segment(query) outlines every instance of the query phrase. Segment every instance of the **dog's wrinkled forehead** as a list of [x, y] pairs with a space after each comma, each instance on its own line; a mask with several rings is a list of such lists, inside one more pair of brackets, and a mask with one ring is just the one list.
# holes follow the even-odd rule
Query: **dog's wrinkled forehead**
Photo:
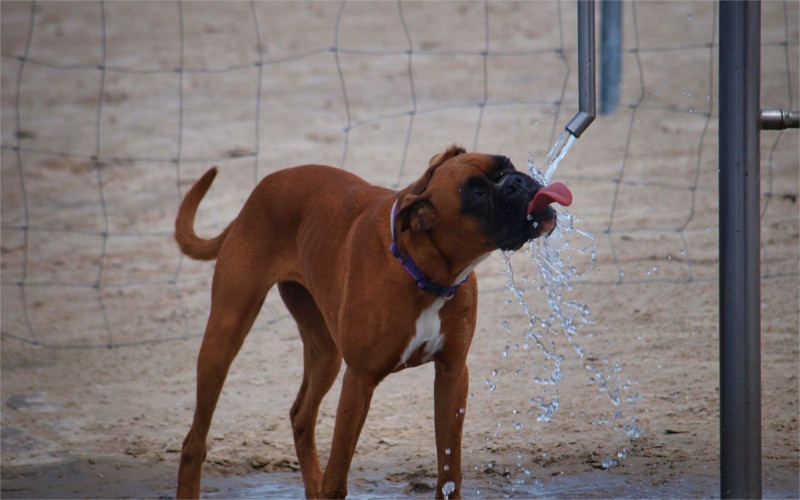
[[496, 183], [505, 175], [516, 170], [510, 159], [504, 156], [496, 155], [490, 155], [478, 153], [466, 153], [452, 158], [445, 162], [446, 165], [455, 167], [455, 174], [464, 178], [473, 177], [477, 175], [481, 175], [491, 181]]
[[418, 195], [426, 192], [430, 184], [448, 183], [447, 185], [457, 187], [459, 191], [471, 181], [478, 179], [484, 183], [498, 184], [505, 175], [514, 172], [518, 172], [508, 158], [504, 156], [479, 153], [468, 153], [462, 148], [454, 145], [444, 152], [433, 156], [430, 161], [429, 167], [420, 179], [409, 186], [409, 194]]
[[484, 174], [490, 179], [495, 182], [499, 181], [502, 176], [510, 172], [517, 171], [508, 157], [495, 155], [489, 157], [492, 161], [488, 162], [484, 170]]

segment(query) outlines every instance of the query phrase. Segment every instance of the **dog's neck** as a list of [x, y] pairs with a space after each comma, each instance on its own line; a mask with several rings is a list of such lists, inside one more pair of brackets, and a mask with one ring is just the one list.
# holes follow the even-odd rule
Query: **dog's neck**
[[400, 248], [397, 235], [395, 222], [398, 203], [400, 199], [396, 199], [392, 207], [390, 218], [390, 225], [391, 239], [390, 250], [393, 256], [399, 260], [407, 272], [414, 280], [417, 287], [426, 292], [444, 298], [451, 298], [467, 280], [469, 275], [474, 267], [474, 265], [469, 266], [452, 285], [446, 286], [435, 283], [428, 279], [426, 275], [417, 265], [408, 252]]

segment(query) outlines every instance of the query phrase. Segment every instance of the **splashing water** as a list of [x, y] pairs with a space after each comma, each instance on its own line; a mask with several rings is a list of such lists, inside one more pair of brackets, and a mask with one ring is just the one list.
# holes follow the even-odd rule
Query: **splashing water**
[[449, 499], [450, 495], [455, 491], [455, 483], [451, 481], [449, 481], [444, 484], [442, 488], [442, 493], [445, 499]]
[[[538, 272], [538, 278], [520, 280], [527, 286], [519, 287], [510, 262], [510, 251], [503, 254], [507, 288], [514, 296], [529, 322], [523, 337], [522, 349], [527, 350], [535, 346], [545, 359], [541, 362], [530, 361], [542, 374], [533, 377], [533, 381], [542, 387], [540, 394], [530, 399], [531, 406], [538, 409], [537, 421], [550, 422], [559, 407], [559, 383], [564, 376], [561, 370], [566, 352], [559, 352], [559, 346], [571, 347], [588, 373], [590, 382], [616, 406], [621, 404], [621, 393], [631, 389], [638, 381], [623, 382], [620, 363], [613, 363], [601, 354], [588, 352], [580, 344], [582, 337], [601, 336], [595, 332], [585, 332], [594, 324], [590, 317], [591, 309], [573, 296], [572, 281], [580, 278], [596, 265], [597, 247], [595, 237], [590, 233], [577, 228], [578, 218], [562, 208], [557, 211], [557, 228], [550, 236], [530, 242], [526, 251]], [[576, 138], [565, 130], [546, 157], [544, 172], [539, 170], [529, 154], [529, 174], [546, 186]], [[525, 301], [526, 288], [545, 292], [550, 311], [546, 317], [537, 315]], [[619, 426], [619, 430], [633, 439], [641, 437], [641, 431], [632, 423]], [[638, 392], [623, 399], [630, 405], [642, 398]], [[511, 332], [508, 322], [503, 322], [504, 331]], [[614, 418], [623, 419], [621, 411], [617, 411]], [[493, 391], [496, 385], [486, 379]], [[503, 353], [506, 357], [510, 342]]]
[[[550, 311], [547, 317], [537, 315], [525, 301], [525, 291], [518, 286], [511, 264], [510, 253], [504, 253], [503, 258], [507, 280], [506, 286], [513, 294], [528, 319], [528, 328], [524, 335], [523, 350], [535, 345], [544, 356], [546, 362], [538, 364], [543, 367], [550, 365], [545, 376], [534, 376], [534, 382], [545, 387], [545, 393], [530, 401], [543, 412], [537, 416], [537, 420], [549, 422], [559, 407], [558, 386], [563, 377], [561, 365], [565, 358], [564, 354], [558, 352], [556, 339], [563, 333], [568, 343], [582, 360], [586, 358], [586, 351], [578, 342], [581, 327], [592, 325], [589, 307], [569, 297], [573, 287], [571, 281], [581, 278], [596, 262], [597, 248], [594, 235], [574, 227], [577, 218], [565, 211], [558, 211], [557, 216], [557, 229], [549, 237], [535, 240], [529, 244], [528, 252], [538, 271], [540, 279], [531, 280], [534, 287], [545, 292]], [[582, 271], [571, 261], [590, 259], [587, 267]], [[607, 383], [608, 377], [599, 372], [599, 378], [602, 384]], [[617, 395], [614, 403], [619, 402]]]

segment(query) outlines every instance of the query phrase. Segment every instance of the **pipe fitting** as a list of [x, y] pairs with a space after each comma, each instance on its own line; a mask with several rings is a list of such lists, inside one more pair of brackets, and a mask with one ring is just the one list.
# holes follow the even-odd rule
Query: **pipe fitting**
[[795, 111], [776, 109], [771, 109], [767, 110], [761, 110], [760, 117], [761, 130], [781, 130], [789, 128], [800, 128], [800, 111]]

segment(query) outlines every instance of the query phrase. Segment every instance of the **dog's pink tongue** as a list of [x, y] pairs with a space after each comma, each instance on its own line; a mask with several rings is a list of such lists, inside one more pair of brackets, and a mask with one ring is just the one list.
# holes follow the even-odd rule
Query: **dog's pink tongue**
[[532, 199], [527, 209], [527, 213], [529, 214], [543, 210], [552, 203], [556, 202], [564, 206], [569, 206], [572, 202], [572, 194], [565, 184], [559, 182], [555, 182], [547, 186], [541, 188]]

